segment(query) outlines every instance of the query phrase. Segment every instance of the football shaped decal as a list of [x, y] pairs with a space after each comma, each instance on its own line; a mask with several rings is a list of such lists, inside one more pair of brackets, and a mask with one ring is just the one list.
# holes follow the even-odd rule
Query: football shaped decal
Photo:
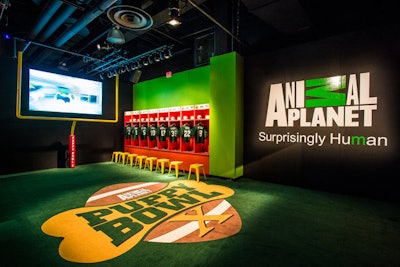
[[146, 183], [131, 183], [117, 184], [106, 187], [94, 193], [86, 202], [85, 206], [93, 206], [113, 204], [123, 202], [132, 199], [138, 198], [158, 191], [162, 189], [168, 185], [168, 183], [150, 182]]
[[141, 241], [170, 243], [211, 241], [232, 236], [240, 231], [242, 223], [239, 215], [226, 199], [234, 194], [233, 190], [227, 187], [218, 185], [209, 185], [203, 182], [187, 180], [177, 180], [170, 183], [152, 182], [140, 182], [119, 184], [108, 186], [96, 192], [86, 201], [85, 206], [65, 211], [55, 215], [43, 223], [41, 228], [44, 233], [61, 239], [58, 251], [60, 256], [68, 261], [82, 263], [92, 263], [105, 261], [116, 257], [132, 249]]
[[169, 219], [162, 223], [149, 233], [144, 240], [151, 242], [174, 243], [178, 243], [201, 242], [215, 240], [225, 238], [233, 235], [240, 231], [242, 224], [240, 217], [236, 210], [225, 200], [215, 200], [189, 209]]

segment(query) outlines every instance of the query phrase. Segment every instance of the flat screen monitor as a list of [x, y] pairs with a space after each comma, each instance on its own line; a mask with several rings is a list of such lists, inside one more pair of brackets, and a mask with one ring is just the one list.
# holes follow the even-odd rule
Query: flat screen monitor
[[55, 70], [40, 69], [34, 67], [28, 66], [21, 69], [21, 81], [19, 117], [23, 119], [48, 119], [88, 121], [113, 122], [117, 120], [116, 102], [117, 96], [117, 84], [115, 79], [97, 80], [91, 77], [86, 77], [83, 75], [75, 75], [68, 73], [59, 72]]
[[51, 112], [77, 114], [102, 115], [102, 82], [54, 73], [33, 69], [29, 69], [29, 111]]

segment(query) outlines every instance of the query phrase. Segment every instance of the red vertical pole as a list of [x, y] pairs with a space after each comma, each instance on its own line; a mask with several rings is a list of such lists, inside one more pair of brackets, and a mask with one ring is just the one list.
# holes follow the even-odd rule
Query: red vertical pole
[[69, 162], [70, 168], [75, 168], [76, 164], [76, 139], [75, 135], [70, 135], [69, 138], [69, 152], [70, 158]]

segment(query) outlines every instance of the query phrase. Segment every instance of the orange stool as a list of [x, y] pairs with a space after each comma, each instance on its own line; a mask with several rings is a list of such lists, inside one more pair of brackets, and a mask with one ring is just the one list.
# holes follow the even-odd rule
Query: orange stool
[[148, 156], [142, 155], [138, 155], [136, 158], [135, 162], [135, 166], [138, 165], [139, 165], [139, 169], [142, 169], [143, 162], [145, 162], [145, 161], [147, 157]]
[[135, 162], [136, 158], [138, 155], [139, 154], [130, 154], [127, 156], [126, 163], [127, 164], [131, 163], [130, 164], [131, 168]]
[[112, 154], [112, 156], [111, 161], [116, 162], [120, 161], [119, 160], [120, 155], [124, 152], [120, 151], [114, 151]]
[[179, 166], [183, 164], [183, 161], [171, 161], [169, 164], [169, 170], [168, 174], [169, 176], [171, 172], [171, 168], [174, 167], [176, 175], [176, 178], [178, 178], [179, 174]]
[[125, 165], [125, 163], [126, 157], [131, 153], [127, 152], [121, 152], [119, 158], [118, 162], [122, 162], [123, 165]]
[[169, 164], [169, 159], [163, 158], [162, 159], [158, 159], [157, 161], [156, 170], [156, 172], [159, 167], [160, 164], [161, 173], [164, 174], [165, 166], [167, 164]]
[[191, 174], [191, 170], [194, 169], [195, 171], [197, 182], [201, 181], [200, 180], [200, 169], [202, 169], [205, 181], [206, 179], [206, 177], [204, 168], [204, 164], [194, 163], [196, 164], [190, 164], [188, 178], [188, 180], [190, 180]]
[[152, 172], [153, 170], [153, 166], [156, 166], [156, 163], [158, 158], [156, 157], [147, 157], [145, 161], [145, 165], [144, 169], [146, 169], [146, 167], [149, 167], [149, 171]]

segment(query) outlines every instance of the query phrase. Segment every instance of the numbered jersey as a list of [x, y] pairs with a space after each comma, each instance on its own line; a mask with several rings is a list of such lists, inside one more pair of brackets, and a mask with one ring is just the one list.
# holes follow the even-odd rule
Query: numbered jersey
[[124, 126], [124, 134], [126, 139], [129, 139], [131, 136], [131, 128], [130, 126], [126, 126], [125, 128]]
[[156, 140], [157, 136], [157, 128], [153, 125], [152, 125], [148, 127], [147, 130], [148, 135], [150, 140]]
[[182, 138], [183, 143], [187, 143], [190, 142], [190, 139], [193, 134], [193, 130], [190, 126], [186, 125], [185, 125], [180, 128], [180, 135]]
[[147, 136], [147, 126], [145, 125], [141, 125], [139, 131], [140, 129], [140, 133], [139, 135], [141, 140], [146, 140]]
[[159, 128], [157, 130], [157, 134], [159, 138], [159, 141], [166, 141], [167, 133], [167, 127], [163, 126], [159, 126]]
[[176, 126], [170, 126], [168, 129], [167, 135], [169, 136], [170, 140], [170, 142], [177, 142], [179, 134], [179, 128]]
[[138, 140], [139, 136], [139, 128], [136, 124], [136, 126], [133, 126], [131, 130], [131, 135], [132, 139], [137, 140]]
[[196, 125], [194, 129], [195, 135], [195, 136], [196, 143], [204, 143], [204, 142], [208, 135], [207, 129], [202, 125]]

